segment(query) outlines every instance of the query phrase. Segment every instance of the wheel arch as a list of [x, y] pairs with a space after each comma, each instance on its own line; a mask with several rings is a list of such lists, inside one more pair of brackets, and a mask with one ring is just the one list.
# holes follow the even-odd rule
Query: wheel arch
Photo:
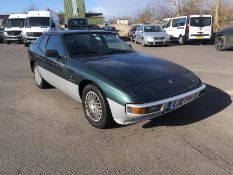
[[33, 72], [34, 64], [35, 66], [35, 61], [34, 60], [30, 60], [30, 65], [32, 73]]
[[90, 84], [95, 84], [96, 85], [93, 81], [89, 80], [82, 80], [79, 85], [79, 90], [78, 88], [79, 92], [80, 98], [82, 98], [83, 91], [86, 86]]

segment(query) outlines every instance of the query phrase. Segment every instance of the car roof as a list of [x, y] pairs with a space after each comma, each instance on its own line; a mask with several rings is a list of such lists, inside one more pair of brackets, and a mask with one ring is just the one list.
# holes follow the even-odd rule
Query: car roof
[[49, 34], [53, 34], [60, 35], [71, 34], [86, 33], [108, 33], [112, 34], [112, 33], [111, 31], [97, 30], [52, 30], [45, 33]]

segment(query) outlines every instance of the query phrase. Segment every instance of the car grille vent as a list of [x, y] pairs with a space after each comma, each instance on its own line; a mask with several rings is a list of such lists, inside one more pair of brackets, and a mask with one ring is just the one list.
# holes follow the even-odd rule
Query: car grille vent
[[39, 37], [44, 33], [38, 32], [27, 32], [26, 35], [30, 37]]
[[155, 40], [164, 40], [166, 38], [164, 37], [154, 37]]
[[6, 33], [10, 36], [19, 36], [21, 33], [21, 31], [9, 31]]

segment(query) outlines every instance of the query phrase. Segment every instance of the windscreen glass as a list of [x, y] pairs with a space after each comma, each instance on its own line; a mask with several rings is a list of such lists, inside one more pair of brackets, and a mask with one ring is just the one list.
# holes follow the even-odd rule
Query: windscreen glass
[[190, 26], [197, 27], [202, 27], [211, 26], [212, 21], [211, 23], [211, 17], [192, 17], [190, 20]]
[[26, 18], [25, 22], [25, 26], [34, 27], [49, 27], [50, 25], [50, 18], [48, 17], [29, 17], [27, 18]]
[[70, 19], [68, 23], [69, 26], [72, 27], [82, 27], [87, 26], [87, 20], [83, 19]]
[[22, 19], [19, 18], [15, 19], [8, 19], [7, 24], [6, 22], [6, 27], [18, 27], [22, 28], [24, 25], [25, 19]]
[[144, 32], [162, 32], [165, 31], [161, 28], [163, 27], [157, 26], [145, 26], [144, 28]]
[[72, 57], [82, 57], [102, 55], [115, 54], [133, 52], [132, 48], [120, 39], [115, 35], [110, 33], [76, 33], [74, 34], [68, 34], [64, 36], [64, 38], [65, 44], [69, 52]]

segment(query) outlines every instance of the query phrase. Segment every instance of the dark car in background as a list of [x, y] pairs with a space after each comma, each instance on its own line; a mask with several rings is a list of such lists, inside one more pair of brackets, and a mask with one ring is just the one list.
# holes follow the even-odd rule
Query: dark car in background
[[216, 32], [215, 43], [216, 48], [218, 51], [222, 51], [233, 48], [233, 28], [230, 28], [223, 30], [217, 33]]
[[114, 33], [119, 36], [118, 32], [120, 31], [118, 30], [113, 26], [105, 26], [101, 28], [103, 29], [101, 30], [109, 31], [113, 33]]
[[2, 27], [0, 27], [0, 43], [4, 42], [3, 41], [4, 35], [4, 28]]
[[134, 42], [136, 37], [136, 34], [135, 33], [137, 29], [139, 29], [140, 26], [138, 25], [133, 25], [130, 29], [130, 31], [128, 33], [128, 38], [132, 41], [130, 42]]
[[34, 73], [34, 79], [38, 88], [45, 88], [49, 84], [59, 89], [69, 95], [74, 99], [82, 103], [84, 112], [87, 119], [94, 127], [101, 128], [105, 128], [110, 127], [113, 122], [123, 125], [135, 123], [145, 120], [154, 118], [175, 110], [197, 99], [202, 95], [205, 88], [206, 87], [196, 75], [190, 71], [176, 64], [162, 59], [141, 54], [136, 52], [123, 41], [113, 33], [104, 31], [52, 31], [45, 34], [34, 43], [30, 45], [29, 52], [30, 64], [31, 68]]
[[86, 18], [72, 18], [68, 19], [68, 25], [66, 25], [66, 28], [68, 28], [68, 30], [88, 30], [88, 22]]

